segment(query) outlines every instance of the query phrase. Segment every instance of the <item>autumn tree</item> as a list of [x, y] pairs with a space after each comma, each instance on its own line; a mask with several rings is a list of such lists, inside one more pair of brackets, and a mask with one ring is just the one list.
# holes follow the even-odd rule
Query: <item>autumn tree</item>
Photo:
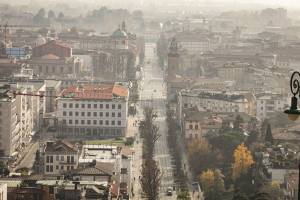
[[210, 200], [219, 200], [222, 196], [223, 192], [225, 191], [224, 186], [224, 179], [223, 181], [224, 176], [223, 175], [219, 169], [213, 170], [209, 169], [206, 171], [202, 172], [202, 173], [200, 176], [200, 181], [205, 195], [205, 199]]
[[209, 168], [215, 168], [222, 159], [222, 156], [218, 150], [213, 150], [212, 145], [211, 145], [204, 139], [200, 139], [198, 140], [190, 141], [188, 144], [188, 157], [190, 165], [191, 168], [193, 173], [197, 175], [201, 173], [203, 171], [208, 169]]
[[244, 144], [245, 143], [242, 143], [235, 149], [234, 154], [234, 161], [232, 169], [232, 176], [233, 180], [235, 180], [241, 176], [241, 175], [246, 174], [248, 170], [254, 163], [254, 161], [251, 153]]
[[280, 200], [284, 198], [284, 194], [280, 187], [279, 183], [274, 181], [270, 183], [269, 183], [264, 186], [263, 187], [261, 190], [264, 194], [265, 193], [269, 194], [272, 200]]

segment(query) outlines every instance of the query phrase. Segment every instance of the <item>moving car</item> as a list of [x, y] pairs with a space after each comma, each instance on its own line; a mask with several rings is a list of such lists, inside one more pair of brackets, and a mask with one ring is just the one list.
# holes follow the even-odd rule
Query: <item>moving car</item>
[[166, 192], [167, 196], [172, 196], [172, 187], [168, 187], [167, 190], [167, 194]]

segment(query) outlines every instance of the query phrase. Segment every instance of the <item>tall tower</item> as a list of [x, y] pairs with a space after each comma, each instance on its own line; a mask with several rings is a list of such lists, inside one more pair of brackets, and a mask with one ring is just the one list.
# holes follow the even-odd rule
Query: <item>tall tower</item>
[[178, 46], [177, 42], [174, 37], [172, 40], [170, 44], [168, 56], [168, 60], [167, 75], [167, 81], [169, 81], [174, 78], [175, 78], [176, 72], [179, 68], [179, 61]]

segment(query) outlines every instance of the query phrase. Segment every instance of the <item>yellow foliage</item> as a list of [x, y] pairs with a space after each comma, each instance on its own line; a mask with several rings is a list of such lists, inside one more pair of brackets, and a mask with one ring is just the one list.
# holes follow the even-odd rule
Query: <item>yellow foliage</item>
[[206, 170], [208, 171], [202, 172], [202, 174], [200, 176], [200, 182], [202, 183], [204, 191], [206, 191], [209, 189], [207, 188], [212, 188], [213, 184], [214, 186], [215, 181], [214, 172], [210, 169]]
[[234, 154], [234, 160], [232, 176], [234, 180], [239, 177], [243, 174], [246, 174], [248, 170], [254, 163], [254, 161], [251, 153], [243, 143], [242, 143], [235, 149]]

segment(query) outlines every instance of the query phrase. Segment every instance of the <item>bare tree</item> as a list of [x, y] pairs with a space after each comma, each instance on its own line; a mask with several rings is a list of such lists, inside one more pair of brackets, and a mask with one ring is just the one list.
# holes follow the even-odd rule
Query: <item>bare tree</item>
[[158, 167], [156, 162], [153, 158], [154, 154], [155, 142], [159, 139], [160, 135], [158, 132], [159, 129], [157, 125], [154, 124], [154, 121], [158, 115], [154, 112], [152, 107], [147, 107], [143, 109], [145, 118], [140, 124], [139, 129], [141, 136], [143, 139], [143, 158], [144, 158], [142, 166], [142, 177], [140, 180], [143, 191], [149, 200], [158, 200], [159, 190], [162, 174]]
[[148, 200], [157, 200], [159, 195], [159, 187], [161, 182], [162, 174], [160, 170], [157, 165], [156, 161], [152, 160], [154, 159], [146, 159], [142, 166], [142, 177], [140, 181], [141, 182], [141, 186]]

